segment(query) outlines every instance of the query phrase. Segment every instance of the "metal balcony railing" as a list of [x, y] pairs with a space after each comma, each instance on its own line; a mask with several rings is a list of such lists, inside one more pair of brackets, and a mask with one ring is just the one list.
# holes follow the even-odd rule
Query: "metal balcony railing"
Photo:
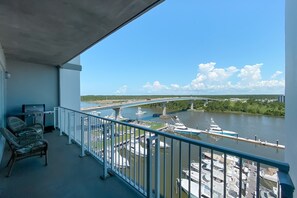
[[55, 111], [55, 127], [59, 129], [61, 136], [64, 132], [68, 137], [69, 144], [75, 142], [81, 146], [81, 157], [87, 153], [99, 160], [103, 165], [104, 170], [103, 179], [107, 178], [111, 174], [117, 175], [143, 195], [147, 197], [247, 197], [293, 197], [294, 187], [289, 174], [289, 165], [286, 163], [261, 157], [251, 154], [179, 136], [169, 133], [161, 132], [144, 127], [92, 115], [82, 112], [56, 106]]

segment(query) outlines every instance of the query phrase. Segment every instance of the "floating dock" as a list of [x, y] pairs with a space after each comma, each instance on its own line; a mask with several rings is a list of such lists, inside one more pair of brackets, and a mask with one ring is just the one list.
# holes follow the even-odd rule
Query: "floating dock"
[[277, 143], [273, 143], [265, 141], [261, 141], [260, 139], [255, 139], [257, 140], [253, 139], [245, 138], [237, 136], [231, 136], [227, 135], [219, 134], [210, 133], [205, 131], [201, 131], [201, 133], [202, 133], [214, 136], [220, 137], [227, 138], [239, 141], [247, 142], [261, 145], [268, 146], [276, 148], [285, 149], [285, 146]]
[[[227, 138], [238, 141], [246, 142], [260, 145], [272, 147], [274, 148], [285, 149], [285, 146], [280, 144], [277, 143], [279, 142], [273, 143], [265, 141], [261, 141], [260, 139], [253, 139], [245, 138], [237, 136], [233, 136], [220, 134], [210, 133], [204, 130], [199, 131], [204, 134], [206, 134], [212, 136], [224, 138]], [[167, 127], [166, 129], [164, 126], [163, 130], [166, 131], [171, 131], [167, 129], [169, 128]]]

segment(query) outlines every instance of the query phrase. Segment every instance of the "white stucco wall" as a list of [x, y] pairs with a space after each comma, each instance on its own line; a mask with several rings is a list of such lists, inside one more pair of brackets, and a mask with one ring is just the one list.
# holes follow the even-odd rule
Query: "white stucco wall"
[[[297, 63], [297, 4], [297, 0], [286, 0], [286, 11], [285, 34], [286, 42], [285, 40], [286, 68], [286, 88], [285, 92], [286, 98], [286, 108], [285, 125], [286, 141], [285, 160], [289, 163], [290, 167], [290, 175], [296, 188], [297, 186], [297, 157], [296, 153], [297, 149], [297, 123], [296, 125], [297, 117]], [[297, 193], [295, 189], [294, 197], [297, 197]]]
[[60, 106], [80, 111], [80, 71], [78, 70], [65, 69], [61, 68], [60, 71]]
[[[11, 78], [7, 80], [7, 114], [16, 114], [22, 111], [22, 104], [45, 104], [46, 111], [53, 110], [54, 106], [58, 106], [59, 97], [58, 76], [58, 70], [55, 66], [51, 66], [39, 64], [7, 59], [6, 62], [7, 69], [11, 74]], [[50, 114], [46, 118], [46, 125], [48, 126], [53, 124], [53, 119]]]

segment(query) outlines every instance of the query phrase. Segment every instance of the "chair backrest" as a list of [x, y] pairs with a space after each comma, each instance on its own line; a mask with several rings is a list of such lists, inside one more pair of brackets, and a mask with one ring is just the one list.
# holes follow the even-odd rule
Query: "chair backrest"
[[25, 122], [19, 118], [17, 117], [15, 117], [11, 116], [13, 117], [8, 117], [7, 120], [7, 124], [10, 129], [15, 133], [22, 130], [27, 126]]
[[20, 147], [20, 144], [18, 142], [18, 138], [12, 133], [7, 129], [5, 128], [0, 128], [0, 132], [5, 138], [9, 144], [10, 147], [12, 148], [12, 147], [16, 148]]

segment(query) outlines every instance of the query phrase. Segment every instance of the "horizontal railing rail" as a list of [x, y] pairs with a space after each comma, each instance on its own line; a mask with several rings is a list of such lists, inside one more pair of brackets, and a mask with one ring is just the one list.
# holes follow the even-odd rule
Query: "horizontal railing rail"
[[85, 156], [85, 150], [104, 164], [103, 179], [108, 176], [109, 170], [122, 178], [135, 189], [145, 196], [180, 197], [185, 193], [190, 197], [193, 196], [199, 197], [202, 195], [212, 197], [246, 197], [251, 196], [260, 197], [266, 194], [272, 193], [279, 197], [290, 194], [295, 190], [289, 174], [289, 166], [287, 163], [243, 152], [169, 133], [155, 130], [145, 127], [93, 115], [83, 112], [61, 107], [55, 107], [55, 127], [68, 136], [68, 143], [74, 141], [81, 145], [81, 156]]

